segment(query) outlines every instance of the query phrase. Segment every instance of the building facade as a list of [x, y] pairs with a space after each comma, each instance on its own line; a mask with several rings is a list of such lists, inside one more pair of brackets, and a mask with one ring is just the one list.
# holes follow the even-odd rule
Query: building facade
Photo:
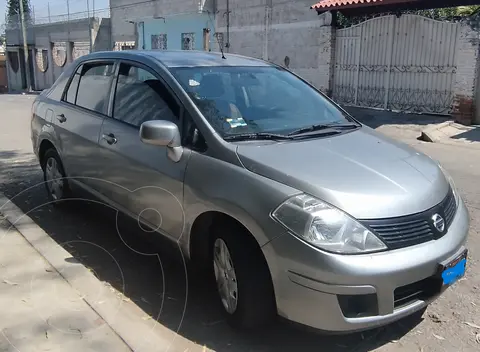
[[[283, 0], [134, 0], [111, 0], [112, 31], [115, 42], [134, 41], [137, 48], [154, 49], [195, 49], [218, 50], [222, 46], [225, 51], [264, 59], [289, 68], [343, 104], [403, 111], [442, 114], [452, 114], [462, 123], [480, 122], [480, 109], [475, 108], [480, 102], [480, 73], [477, 69], [479, 46], [479, 27], [466, 22], [451, 23], [434, 21], [415, 15], [389, 16], [373, 19], [352, 27], [343, 29], [335, 29], [335, 20], [330, 12], [318, 13], [311, 8], [312, 1], [306, 0], [287, 1]], [[208, 35], [203, 35], [205, 28], [209, 31]]]
[[240, 54], [264, 59], [288, 67], [327, 93], [330, 88], [332, 33], [331, 21], [333, 16], [329, 13], [320, 16], [310, 9], [311, 1], [305, 0], [290, 1], [278, 0], [159, 0], [147, 2], [139, 0], [132, 2], [128, 0], [111, 0], [112, 37], [115, 42], [137, 41], [137, 48], [154, 49], [189, 49], [218, 51], [221, 46], [227, 52]]
[[7, 71], [9, 91], [19, 91], [27, 88], [27, 73], [29, 76], [32, 89], [39, 91], [50, 87], [61, 74], [69, 63], [81, 56], [93, 51], [112, 50], [112, 43], [109, 18], [87, 18], [65, 22], [60, 22], [28, 26], [27, 31], [27, 40], [29, 64], [26, 70], [24, 51], [23, 38], [20, 28], [10, 28], [6, 30], [6, 37]]
[[[183, 24], [187, 25], [189, 19], [195, 21], [198, 16], [199, 20], [208, 16], [212, 23], [210, 25], [214, 22], [214, 4], [215, 0], [154, 0], [150, 1], [140, 0], [110, 0], [110, 14], [112, 22], [112, 40], [117, 43], [137, 41], [139, 34], [142, 38], [143, 32], [143, 28], [138, 29], [146, 21], [145, 30], [156, 30], [158, 25], [158, 30], [164, 29], [160, 23], [177, 26]], [[149, 33], [145, 32], [146, 38], [149, 35], [158, 35], [163, 33]], [[173, 43], [174, 37], [167, 39]], [[173, 19], [177, 16], [177, 20]], [[152, 40], [144, 40], [147, 42]]]

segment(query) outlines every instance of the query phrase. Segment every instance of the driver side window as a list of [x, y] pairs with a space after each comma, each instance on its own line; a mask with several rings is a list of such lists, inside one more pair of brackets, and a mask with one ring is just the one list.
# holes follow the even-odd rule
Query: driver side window
[[154, 74], [143, 68], [121, 62], [119, 72], [115, 93], [113, 113], [113, 118], [129, 124], [138, 127], [144, 122], [152, 120], [167, 120], [179, 124], [180, 107], [163, 82], [157, 78]]

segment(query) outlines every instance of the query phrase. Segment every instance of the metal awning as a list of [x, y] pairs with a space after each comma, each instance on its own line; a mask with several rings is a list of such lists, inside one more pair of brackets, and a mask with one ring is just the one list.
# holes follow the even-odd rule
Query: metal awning
[[462, 6], [467, 5], [480, 5], [480, 0], [322, 0], [310, 7], [320, 13], [328, 11], [338, 11], [345, 15], [363, 15], [369, 13], [374, 13], [406, 10], [408, 9], [415, 10], [437, 8]]

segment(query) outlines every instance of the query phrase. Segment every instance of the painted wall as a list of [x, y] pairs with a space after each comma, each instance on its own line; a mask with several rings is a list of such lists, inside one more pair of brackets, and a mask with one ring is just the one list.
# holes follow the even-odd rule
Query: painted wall
[[193, 15], [199, 13], [199, 9], [213, 13], [213, 3], [217, 0], [154, 0], [150, 1], [140, 0], [110, 0], [110, 15], [112, 22], [112, 37], [114, 42], [121, 42], [134, 41], [136, 38], [135, 24], [145, 20], [160, 16], [167, 17], [171, 15], [177, 15], [181, 14], [186, 15]]
[[138, 48], [149, 50], [152, 49], [152, 35], [167, 34], [167, 50], [182, 50], [182, 33], [193, 33], [195, 38], [194, 43], [194, 50], [203, 50], [203, 28], [210, 28], [213, 34], [214, 23], [213, 20], [206, 12], [201, 14], [192, 14], [168, 16], [164, 19], [147, 19], [142, 23], [137, 23], [138, 43]]

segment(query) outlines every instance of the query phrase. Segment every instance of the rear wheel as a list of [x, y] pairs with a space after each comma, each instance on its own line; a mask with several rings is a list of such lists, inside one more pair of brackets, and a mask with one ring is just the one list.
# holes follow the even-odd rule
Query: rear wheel
[[53, 202], [52, 204], [55, 205], [61, 201], [66, 199], [70, 197], [70, 190], [63, 166], [60, 157], [55, 149], [48, 149], [43, 158], [42, 168], [44, 173], [44, 179], [47, 192], [49, 200]]
[[213, 271], [219, 298], [229, 324], [237, 328], [246, 329], [252, 329], [267, 325], [273, 321], [276, 316], [276, 307], [272, 282], [268, 267], [259, 246], [251, 236], [236, 228], [225, 226], [216, 226], [212, 243], [212, 257]]

